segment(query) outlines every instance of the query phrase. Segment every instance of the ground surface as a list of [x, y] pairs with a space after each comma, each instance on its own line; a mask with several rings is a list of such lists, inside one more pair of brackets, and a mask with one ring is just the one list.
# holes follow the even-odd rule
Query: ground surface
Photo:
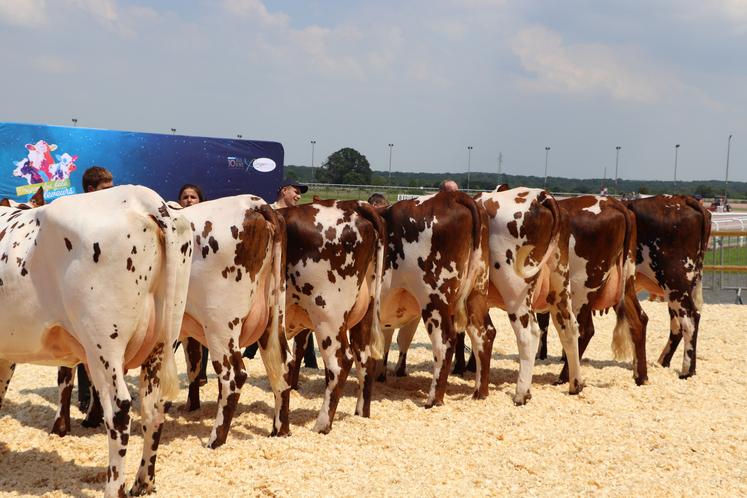
[[[747, 306], [712, 305], [706, 308], [701, 323], [697, 377], [684, 381], [677, 378], [682, 355], [676, 354], [675, 368], [664, 369], [654, 364], [668, 331], [668, 319], [665, 305], [646, 303], [649, 316], [649, 386], [635, 387], [629, 364], [612, 361], [610, 350], [612, 316], [597, 318], [597, 332], [582, 367], [587, 387], [579, 396], [568, 396], [566, 387], [551, 385], [559, 369], [559, 344], [554, 334], [550, 343], [551, 359], [536, 366], [532, 400], [524, 407], [514, 407], [511, 401], [517, 369], [515, 340], [504, 313], [493, 314], [499, 331], [492, 364], [490, 397], [484, 401], [471, 400], [473, 380], [450, 377], [445, 406], [426, 411], [423, 407], [430, 383], [432, 358], [426, 334], [420, 330], [410, 354], [410, 377], [390, 377], [386, 385], [376, 385], [370, 420], [354, 416], [356, 379], [349, 379], [331, 434], [325, 436], [310, 432], [320, 405], [324, 382], [321, 371], [302, 370], [300, 392], [291, 395], [291, 438], [268, 438], [273, 403], [260, 361], [247, 361], [250, 374], [227, 444], [218, 450], [204, 449], [215, 414], [217, 388], [213, 378], [203, 390], [203, 408], [187, 415], [180, 410], [187, 395], [184, 388], [166, 424], [157, 466], [158, 496], [333, 496], [411, 496], [508, 494], [537, 495], [572, 495], [598, 493], [609, 495], [747, 495]], [[20, 365], [0, 413], [0, 495], [90, 496], [102, 493], [107, 459], [104, 430], [80, 427], [81, 414], [73, 407], [73, 434], [63, 439], [47, 434], [55, 414], [56, 374], [53, 368]], [[128, 487], [132, 482], [142, 447], [136, 415], [127, 458]]]

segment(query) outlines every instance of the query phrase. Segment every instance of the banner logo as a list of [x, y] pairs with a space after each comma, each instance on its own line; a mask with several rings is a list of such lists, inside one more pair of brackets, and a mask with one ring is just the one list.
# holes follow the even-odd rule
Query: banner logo
[[268, 172], [273, 171], [276, 167], [275, 161], [269, 158], [258, 158], [253, 161], [252, 165], [254, 169], [260, 172]]

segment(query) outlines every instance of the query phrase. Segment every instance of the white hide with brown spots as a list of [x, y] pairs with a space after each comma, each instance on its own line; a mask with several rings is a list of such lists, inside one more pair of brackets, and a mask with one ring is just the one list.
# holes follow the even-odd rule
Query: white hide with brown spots
[[124, 458], [129, 437], [131, 399], [124, 376], [126, 369], [141, 367], [140, 401], [144, 443], [143, 455], [132, 492], [138, 494], [153, 491], [156, 452], [164, 419], [162, 397], [174, 398], [179, 388], [172, 347], [177, 338], [184, 310], [190, 269], [189, 256], [192, 250], [192, 232], [188, 222], [177, 211], [170, 209], [156, 193], [144, 187], [122, 186], [106, 190], [61, 198], [50, 205], [25, 211], [0, 207], [0, 344], [0, 401], [8, 385], [15, 363], [73, 366], [81, 362], [86, 363], [94, 386], [100, 394], [109, 441], [109, 460], [105, 496], [124, 495]]

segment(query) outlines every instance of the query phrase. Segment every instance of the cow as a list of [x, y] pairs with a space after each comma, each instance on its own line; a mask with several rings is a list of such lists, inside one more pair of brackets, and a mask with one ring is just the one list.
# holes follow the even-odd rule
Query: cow
[[382, 211], [388, 230], [389, 245], [382, 295], [382, 322], [385, 328], [386, 353], [394, 329], [402, 327], [413, 332], [421, 316], [432, 343], [434, 358], [433, 377], [425, 407], [429, 408], [443, 404], [448, 374], [450, 370], [457, 330], [466, 330], [476, 347], [478, 368], [473, 395], [474, 399], [484, 399], [488, 394], [490, 356], [496, 332], [488, 313], [488, 271], [489, 261], [487, 217], [471, 197], [461, 192], [440, 192], [398, 202]]
[[[271, 436], [289, 435], [288, 409], [290, 389], [287, 384], [287, 343], [283, 335], [284, 281], [285, 227], [271, 208], [261, 198], [251, 195], [241, 195], [199, 203], [181, 210], [180, 214], [189, 220], [194, 231], [194, 247], [185, 314], [180, 335], [187, 356], [189, 388], [186, 410], [192, 411], [200, 408], [198, 375], [202, 357], [202, 344], [208, 347], [220, 385], [216, 420], [206, 447], [214, 449], [224, 444], [238, 403], [241, 389], [247, 378], [241, 356], [241, 348], [258, 341], [275, 399], [275, 414]], [[59, 376], [61, 409], [51, 431], [63, 437], [69, 428], [69, 405], [72, 386], [72, 371], [61, 370]], [[98, 425], [97, 399], [94, 397], [83, 425], [87, 427]]]
[[637, 227], [636, 276], [636, 288], [647, 291], [652, 297], [667, 300], [670, 317], [670, 336], [658, 359], [661, 366], [668, 367], [679, 343], [685, 337], [682, 368], [679, 377], [685, 379], [696, 374], [696, 351], [700, 314], [703, 305], [702, 288], [703, 262], [711, 230], [711, 213], [696, 199], [690, 196], [659, 195], [625, 202], [626, 207], [634, 213]]
[[51, 180], [62, 180], [69, 179], [72, 172], [77, 169], [75, 162], [79, 156], [72, 156], [66, 152], [61, 155], [57, 155], [57, 162], [50, 167]]
[[[570, 221], [570, 233], [569, 256], [572, 307], [579, 324], [579, 357], [583, 354], [594, 333], [593, 314], [598, 311], [605, 312], [611, 308], [615, 310], [617, 319], [613, 334], [613, 353], [617, 359], [629, 356], [631, 342], [634, 348], [633, 364], [634, 378], [637, 386], [647, 382], [647, 369], [645, 345], [646, 329], [648, 319], [637, 298], [635, 287], [636, 229], [635, 216], [619, 201], [610, 197], [586, 195], [558, 201], [558, 205]], [[547, 357], [546, 341], [549, 317], [545, 312], [537, 316], [542, 333], [538, 358], [543, 359]], [[568, 366], [566, 361], [558, 380], [562, 384], [568, 380]]]
[[154, 491], [156, 455], [164, 419], [162, 398], [174, 399], [178, 392], [178, 380], [172, 346], [178, 337], [185, 306], [190, 267], [189, 256], [192, 249], [192, 231], [188, 221], [166, 205], [156, 193], [144, 187], [121, 186], [97, 192], [60, 198], [54, 204], [28, 210], [0, 207], [0, 344], [0, 402], [5, 395], [16, 363], [73, 366], [81, 362], [87, 363], [93, 385], [100, 394], [109, 447], [105, 496], [123, 496], [125, 492], [124, 460], [129, 437], [131, 400], [124, 374], [125, 370], [140, 367], [140, 408], [144, 442], [141, 462], [131, 492], [136, 495]]
[[324, 400], [314, 427], [314, 431], [326, 434], [330, 432], [344, 383], [354, 361], [359, 382], [359, 390], [355, 413], [364, 417], [370, 417], [370, 399], [376, 362], [382, 358], [383, 344], [379, 315], [384, 258], [386, 247], [386, 229], [382, 219], [368, 203], [354, 200], [343, 201], [314, 199], [312, 203], [279, 209], [278, 213], [284, 218], [287, 230], [286, 290], [286, 337], [295, 341], [294, 354], [290, 369], [291, 386], [296, 384], [308, 332], [313, 331], [325, 365], [326, 385]]
[[[520, 366], [516, 389], [513, 400], [516, 405], [523, 405], [531, 399], [530, 389], [533, 369], [540, 333], [535, 315], [536, 311], [549, 309], [569, 361], [570, 373], [569, 394], [578, 394], [583, 389], [578, 352], [578, 325], [571, 306], [568, 247], [570, 232], [567, 218], [560, 210], [554, 198], [544, 190], [523, 188], [507, 189], [500, 185], [496, 191], [475, 195], [476, 203], [487, 212], [489, 232], [489, 280], [488, 305], [506, 310], [517, 339]], [[403, 372], [407, 348], [400, 344], [400, 361], [397, 370]], [[473, 349], [481, 349], [479, 344], [473, 343]], [[409, 339], [401, 341], [409, 346]]]
[[45, 140], [40, 140], [33, 144], [26, 144], [25, 146], [28, 151], [27, 156], [32, 166], [35, 170], [44, 172], [48, 180], [52, 179], [51, 167], [55, 163], [51, 153], [57, 149], [57, 144], [48, 144]]
[[24, 178], [27, 182], [27, 184], [36, 184], [41, 183], [44, 181], [38, 171], [32, 166], [31, 162], [27, 157], [21, 160], [13, 163], [17, 166], [13, 171], [13, 176]]

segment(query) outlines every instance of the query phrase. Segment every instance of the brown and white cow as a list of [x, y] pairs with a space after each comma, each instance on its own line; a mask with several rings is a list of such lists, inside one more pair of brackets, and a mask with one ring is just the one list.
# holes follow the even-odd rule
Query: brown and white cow
[[[275, 398], [275, 416], [271, 435], [289, 435], [288, 421], [287, 346], [281, 321], [284, 313], [285, 298], [284, 279], [285, 227], [274, 211], [260, 198], [250, 194], [202, 202], [180, 210], [194, 228], [194, 252], [185, 313], [180, 336], [187, 356], [189, 387], [186, 409], [192, 411], [200, 408], [198, 373], [202, 358], [202, 344], [208, 347], [220, 385], [216, 421], [207, 444], [208, 448], [216, 448], [224, 444], [237, 406], [241, 389], [247, 378], [241, 356], [241, 348], [258, 341]], [[69, 410], [72, 369], [60, 369], [61, 391], [60, 410], [52, 432], [63, 436], [69, 427]], [[84, 421], [84, 426], [96, 425], [92, 407]], [[94, 397], [91, 406], [95, 407], [99, 401]]]
[[[647, 381], [647, 372], [645, 344], [647, 317], [641, 308], [636, 295], [635, 280], [636, 225], [634, 216], [621, 202], [609, 197], [587, 195], [558, 201], [558, 206], [566, 214], [570, 224], [569, 257], [572, 306], [578, 320], [580, 332], [579, 343], [579, 357], [583, 354], [594, 333], [593, 312], [605, 312], [611, 308], [616, 311], [617, 321], [613, 334], [613, 352], [618, 359], [629, 355], [631, 340], [634, 347], [633, 367], [636, 384], [641, 385]], [[546, 345], [549, 316], [544, 313], [537, 317], [542, 331], [541, 345], [538, 357], [542, 359], [546, 358]], [[566, 362], [560, 375], [559, 382], [568, 382], [568, 366]]]
[[106, 496], [124, 496], [125, 476], [124, 462], [129, 436], [131, 399], [124, 376], [125, 369], [140, 367], [140, 402], [144, 442], [141, 462], [131, 493], [141, 494], [153, 491], [156, 455], [164, 419], [162, 397], [173, 398], [178, 394], [178, 380], [172, 346], [178, 336], [184, 311], [190, 269], [189, 256], [192, 249], [192, 231], [188, 221], [177, 212], [169, 208], [156, 193], [144, 187], [122, 186], [110, 189], [58, 199], [53, 204], [30, 210], [0, 208], [0, 361], [0, 400], [4, 396], [16, 363], [73, 366], [81, 362], [87, 363], [93, 384], [100, 394], [109, 443]]
[[478, 370], [473, 398], [480, 399], [488, 396], [489, 367], [495, 330], [489, 316], [487, 303], [489, 254], [488, 245], [487, 217], [471, 197], [461, 192], [442, 192], [399, 202], [382, 211], [387, 224], [389, 247], [382, 294], [382, 319], [385, 329], [387, 353], [394, 327], [414, 332], [421, 316], [433, 346], [434, 360], [433, 377], [426, 406], [442, 405], [453, 355], [457, 330], [466, 330], [475, 345], [478, 361]]
[[[382, 357], [383, 341], [379, 319], [381, 287], [386, 241], [386, 231], [383, 221], [368, 203], [357, 201], [316, 200], [312, 203], [277, 210], [285, 220], [287, 229], [286, 300], [286, 335], [289, 339], [313, 329], [326, 369], [326, 389], [323, 404], [314, 428], [316, 432], [329, 433], [346, 378], [354, 360], [359, 380], [359, 390], [356, 414], [366, 417], [370, 416], [370, 400], [375, 364]], [[297, 379], [302, 353], [297, 346], [292, 366], [291, 378]], [[297, 342], [305, 344], [305, 338]]]
[[[536, 189], [518, 188], [510, 190], [499, 187], [495, 192], [477, 194], [476, 203], [487, 211], [489, 232], [490, 280], [488, 305], [506, 310], [517, 338], [520, 366], [514, 402], [523, 405], [531, 398], [530, 389], [533, 369], [540, 333], [535, 316], [537, 310], [550, 309], [564, 348], [570, 361], [571, 382], [568, 389], [571, 394], [577, 394], [584, 386], [580, 373], [578, 350], [578, 324], [571, 308], [568, 254], [569, 229], [567, 220], [558, 207], [554, 198], [544, 191]], [[404, 360], [409, 342], [406, 336], [400, 343], [400, 359], [397, 372], [404, 373]], [[473, 349], [481, 347], [473, 342]]]
[[667, 368], [679, 343], [684, 336], [685, 342], [681, 378], [688, 378], [696, 373], [696, 351], [700, 314], [703, 302], [702, 293], [702, 273], [704, 256], [707, 249], [711, 226], [711, 214], [694, 197], [662, 195], [625, 202], [626, 206], [635, 214], [637, 230], [637, 265], [636, 288], [650, 292], [652, 297], [667, 299], [671, 321], [669, 338], [657, 362]]

